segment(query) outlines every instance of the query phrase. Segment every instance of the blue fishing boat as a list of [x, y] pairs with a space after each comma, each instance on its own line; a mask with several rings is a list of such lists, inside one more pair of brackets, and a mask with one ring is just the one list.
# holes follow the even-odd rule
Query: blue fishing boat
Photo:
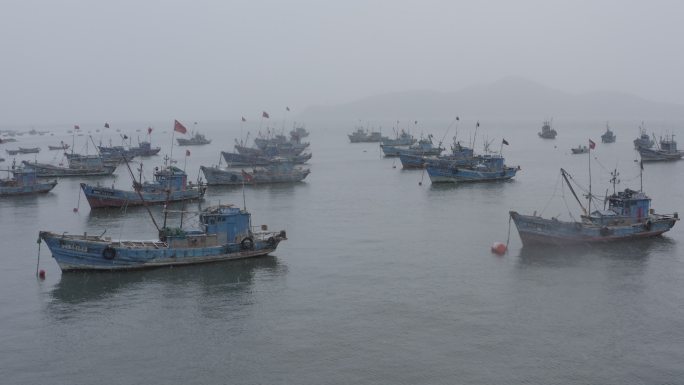
[[290, 162], [296, 164], [304, 164], [312, 157], [312, 153], [303, 153], [295, 156], [285, 157], [274, 157], [251, 155], [247, 155], [236, 153], [221, 152], [222, 157], [228, 165], [230, 167], [241, 167], [264, 166], [271, 164], [277, 161], [277, 159], [285, 159]]
[[426, 169], [432, 183], [453, 183], [474, 182], [497, 181], [512, 179], [520, 169], [520, 167], [510, 167], [505, 165], [505, 160], [503, 156], [497, 154], [491, 155], [478, 155], [473, 158], [464, 165], [459, 165], [455, 162], [427, 163]]
[[154, 181], [141, 183], [134, 181], [133, 190], [122, 190], [109, 187], [96, 185], [94, 186], [84, 183], [80, 185], [91, 208], [136, 206], [146, 204], [163, 204], [169, 202], [199, 200], [203, 198], [206, 188], [202, 183], [194, 184], [187, 181], [187, 174], [182, 170], [174, 166], [166, 166], [161, 169], [155, 169]]
[[117, 167], [102, 165], [104, 166], [95, 167], [83, 165], [71, 165], [68, 167], [55, 166], [50, 164], [34, 162], [22, 161], [24, 165], [35, 169], [38, 177], [79, 177], [102, 176], [108, 176], [113, 174], [116, 168]]
[[160, 147], [152, 147], [150, 142], [142, 141], [136, 146], [131, 146], [127, 147], [123, 146], [98, 146], [99, 151], [102, 156], [106, 158], [109, 157], [119, 157], [122, 155], [126, 156], [129, 160], [136, 156], [146, 157], [155, 155], [159, 153], [161, 149]]
[[406, 146], [390, 145], [381, 144], [380, 146], [385, 156], [390, 157], [395, 156], [399, 156], [403, 154], [410, 155], [433, 156], [439, 155], [445, 150], [441, 146], [441, 142], [438, 146], [434, 146], [432, 139], [432, 135], [428, 135], [428, 137], [424, 139], [423, 138], [415, 144], [407, 147]]
[[397, 134], [395, 138], [383, 137], [381, 139], [381, 145], [388, 146], [409, 146], [415, 144], [417, 140], [413, 136], [407, 132], [402, 130]]
[[62, 271], [93, 270], [125, 270], [204, 263], [263, 256], [275, 251], [280, 242], [287, 239], [285, 231], [269, 232], [264, 224], [259, 231], [251, 225], [251, 215], [248, 211], [227, 205], [207, 207], [199, 213], [199, 229], [190, 230], [168, 227], [164, 224], [161, 228], [153, 221], [158, 230], [159, 240], [113, 240], [103, 235], [70, 235], [65, 232], [40, 231], [39, 239], [45, 242]]
[[0, 179], [0, 196], [23, 195], [28, 195], [46, 193], [52, 190], [57, 184], [56, 180], [49, 182], [41, 182], [37, 179], [37, 175], [35, 169], [29, 167], [17, 168], [13, 165], [11, 169], [7, 171], [13, 174], [13, 176], [5, 179]]
[[674, 135], [666, 136], [663, 140], [662, 137], [659, 144], [659, 148], [655, 149], [643, 147], [638, 148], [642, 161], [648, 162], [661, 161], [672, 161], [682, 159], [684, 152], [678, 150], [676, 141], [674, 139]]
[[[670, 230], [679, 219], [677, 212], [670, 215], [654, 213], [650, 206], [652, 200], [642, 191], [627, 190], [616, 192], [615, 186], [617, 178], [617, 172], [613, 172], [613, 194], [607, 197], [604, 202], [604, 209], [592, 211], [584, 208], [568, 179], [569, 174], [561, 168], [561, 175], [583, 211], [579, 221], [561, 221], [553, 217], [549, 219], [543, 218], [535, 213], [531, 215], [523, 215], [511, 210], [510, 217], [515, 224], [524, 247], [538, 244], [559, 245], [583, 243], [592, 244], [644, 238], [658, 236]], [[590, 191], [588, 208], [590, 208], [592, 196]]]

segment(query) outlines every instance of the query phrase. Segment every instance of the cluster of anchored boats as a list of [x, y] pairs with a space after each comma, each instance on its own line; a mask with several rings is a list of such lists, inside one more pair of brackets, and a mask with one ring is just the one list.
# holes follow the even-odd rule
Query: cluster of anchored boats
[[[62, 270], [104, 270], [133, 269], [156, 266], [198, 263], [264, 255], [275, 250], [279, 242], [286, 239], [285, 231], [269, 232], [266, 226], [253, 228], [249, 212], [227, 205], [208, 207], [199, 213], [200, 229], [190, 230], [180, 227], [166, 226], [166, 207], [164, 221], [161, 227], [148, 210], [159, 235], [159, 241], [113, 241], [109, 237], [89, 235], [71, 235], [41, 231], [39, 239], [45, 241]], [[37, 194], [49, 192], [57, 185], [57, 181], [43, 182], [39, 178], [94, 176], [111, 175], [119, 165], [124, 163], [133, 181], [132, 191], [80, 182], [80, 187], [92, 209], [159, 204], [202, 199], [208, 186], [199, 180], [194, 185], [170, 157], [164, 157], [164, 166], [155, 168], [153, 181], [142, 182], [142, 164], [137, 177], [129, 162], [133, 157], [157, 155], [161, 148], [152, 148], [149, 142], [140, 142], [138, 146], [97, 146], [98, 155], [64, 153], [68, 166], [23, 161], [23, 168], [14, 162], [8, 172], [13, 176], [0, 181], [0, 196]], [[247, 147], [242, 143], [235, 143], [236, 153], [220, 153], [227, 166], [200, 167], [210, 185], [237, 185], [294, 182], [303, 180], [311, 171], [295, 165], [305, 163], [312, 155], [304, 152], [310, 145], [300, 140], [310, 134], [302, 127], [294, 127], [289, 138], [269, 132], [256, 138], [254, 147]], [[211, 142], [198, 132], [189, 139], [178, 138], [178, 145], [186, 146], [207, 144]], [[173, 133], [187, 133], [186, 127], [176, 120]], [[63, 143], [57, 148], [64, 151], [69, 147]]]
[[[590, 182], [585, 206], [579, 198], [570, 182], [575, 180], [562, 168], [561, 174], [583, 212], [575, 221], [561, 221], [556, 218], [542, 218], [535, 213], [531, 215], [523, 215], [510, 210], [510, 218], [515, 224], [524, 245], [541, 244], [559, 245], [573, 243], [600, 243], [657, 236], [671, 229], [679, 219], [678, 214], [656, 214], [651, 207], [651, 200], [641, 189], [637, 191], [629, 189], [617, 191], [618, 170], [612, 172], [613, 193], [602, 198], [592, 194]], [[433, 183], [449, 182], [453, 183], [507, 180], [513, 178], [521, 168], [505, 166], [500, 150], [509, 143], [503, 138], [498, 154], [489, 152], [489, 142], [485, 146], [485, 153], [480, 155], [474, 153], [472, 146], [463, 146], [455, 137], [449, 154], [442, 155], [443, 149], [440, 142], [436, 147], [432, 141], [432, 135], [418, 141], [404, 130], [394, 139], [384, 137], [379, 133], [357, 127], [356, 131], [348, 136], [351, 142], [379, 142], [385, 156], [398, 156], [404, 169], [425, 169]], [[644, 162], [682, 159], [682, 152], [678, 151], [672, 135], [661, 138], [657, 149], [653, 149], [655, 143], [640, 126], [640, 136], [634, 140], [635, 148], [641, 156], [641, 171]], [[546, 120], [538, 136], [545, 139], [554, 139], [558, 132], [551, 127], [551, 120]], [[590, 140], [588, 144], [571, 149], [573, 154], [590, 154], [596, 144]], [[601, 137], [603, 143], [615, 143], [616, 137], [607, 124], [605, 133]], [[589, 170], [591, 170], [591, 155], [589, 155]], [[601, 200], [603, 208], [597, 206]]]

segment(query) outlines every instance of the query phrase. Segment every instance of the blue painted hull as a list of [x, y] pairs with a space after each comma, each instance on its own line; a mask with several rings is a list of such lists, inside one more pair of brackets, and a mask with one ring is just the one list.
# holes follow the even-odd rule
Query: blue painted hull
[[254, 240], [254, 246], [247, 251], [238, 243], [230, 243], [217, 246], [173, 248], [164, 242], [152, 241], [114, 241], [92, 236], [83, 236], [65, 235], [47, 232], [40, 232], [39, 236], [47, 245], [62, 271], [89, 270], [128, 270], [158, 267], [205, 263], [262, 256], [274, 251], [280, 241], [285, 238], [271, 237], [272, 241], [260, 239]]
[[602, 226], [577, 222], [565, 222], [552, 219], [546, 219], [536, 216], [522, 215], [511, 210], [510, 215], [518, 230], [522, 242], [525, 246], [542, 244], [551, 245], [561, 245], [583, 243], [602, 243], [644, 238], [657, 236], [670, 230], [678, 219], [675, 217], [655, 216], [650, 220], [618, 226]]
[[32, 185], [24, 186], [11, 186], [5, 185], [0, 180], [0, 196], [23, 195], [30, 195], [35, 194], [46, 193], [50, 191], [55, 187], [57, 183], [56, 181], [45, 183], [37, 183]]
[[428, 165], [426, 169], [430, 178], [432, 183], [453, 183], [474, 182], [497, 181], [512, 179], [516, 174], [519, 168], [506, 167], [505, 169], [498, 171], [479, 171], [470, 167], [466, 168], [452, 167], [436, 167]]
[[91, 208], [114, 207], [118, 207], [133, 206], [147, 204], [162, 204], [168, 202], [172, 202], [203, 199], [205, 188], [203, 187], [198, 188], [196, 187], [183, 190], [175, 190], [168, 193], [164, 190], [148, 191], [142, 191], [143, 201], [138, 193], [134, 191], [121, 190], [100, 186], [91, 186], [81, 182], [81, 187], [88, 202]]

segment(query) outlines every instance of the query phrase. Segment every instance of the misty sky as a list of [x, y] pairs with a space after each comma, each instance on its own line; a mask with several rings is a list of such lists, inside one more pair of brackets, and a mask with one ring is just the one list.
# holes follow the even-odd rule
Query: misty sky
[[0, 5], [0, 63], [0, 124], [39, 124], [96, 121], [185, 119], [190, 120], [258, 118], [262, 110], [278, 111], [289, 105], [294, 112], [313, 104], [336, 104], [375, 94], [416, 89], [455, 91], [474, 84], [493, 82], [505, 76], [519, 76], [570, 92], [608, 90], [632, 93], [652, 100], [684, 104], [683, 3], [676, 1], [304, 1], [248, 1], [206, 0], [181, 1], [121, 0], [1, 0]]

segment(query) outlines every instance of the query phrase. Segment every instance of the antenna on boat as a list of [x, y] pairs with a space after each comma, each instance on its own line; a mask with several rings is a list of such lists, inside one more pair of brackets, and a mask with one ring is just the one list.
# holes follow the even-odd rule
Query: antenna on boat
[[134, 189], [138, 194], [152, 221], [157, 230], [160, 231], [160, 229], [152, 213], [147, 204], [147, 202], [144, 198], [141, 192], [142, 183], [137, 182], [133, 172], [128, 161], [122, 153], [122, 158], [124, 159], [125, 163], [134, 182]]

